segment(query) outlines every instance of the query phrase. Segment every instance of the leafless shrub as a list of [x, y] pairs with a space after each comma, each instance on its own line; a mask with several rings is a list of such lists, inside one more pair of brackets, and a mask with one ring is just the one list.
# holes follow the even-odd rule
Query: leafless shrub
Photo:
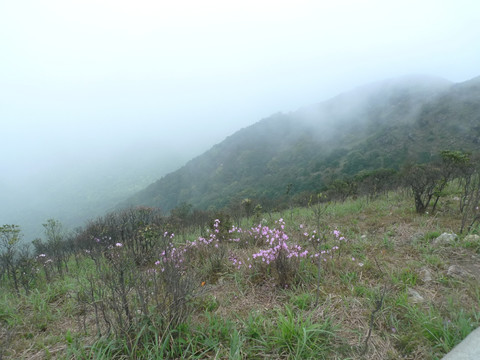
[[187, 273], [183, 258], [183, 252], [177, 249], [171, 242], [172, 238], [167, 233], [161, 234], [157, 231], [150, 230], [149, 234], [156, 245], [148, 250], [157, 255], [157, 260], [139, 264], [136, 260], [139, 255], [138, 248], [128, 247], [119, 242], [108, 246], [104, 251], [89, 253], [94, 264], [82, 285], [82, 290], [77, 293], [78, 306], [83, 310], [80, 315], [83, 319], [78, 321], [85, 327], [85, 312], [90, 311], [95, 318], [95, 326], [98, 336], [112, 334], [118, 339], [124, 340], [128, 346], [132, 347], [138, 333], [143, 329], [142, 336], [149, 336], [145, 328], [154, 329], [158, 333], [162, 334], [176, 327], [187, 319], [190, 309], [190, 302], [193, 297], [195, 278], [191, 273]]
[[476, 224], [480, 222], [480, 173], [477, 172], [470, 177], [468, 185], [464, 187], [464, 192], [462, 201], [463, 203], [462, 208], [463, 208], [461, 225], [460, 232], [461, 234], [466, 228], [467, 232], [471, 231]]

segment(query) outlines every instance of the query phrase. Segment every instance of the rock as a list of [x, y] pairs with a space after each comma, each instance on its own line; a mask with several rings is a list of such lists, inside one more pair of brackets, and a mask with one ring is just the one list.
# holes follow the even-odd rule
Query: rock
[[448, 268], [447, 273], [447, 275], [450, 276], [458, 278], [463, 279], [467, 278], [471, 276], [468, 272], [458, 265], [452, 265]]
[[408, 288], [407, 290], [408, 292], [408, 296], [409, 300], [413, 303], [420, 303], [424, 301], [424, 298], [415, 290], [411, 288]]
[[452, 349], [442, 360], [465, 360], [480, 359], [480, 348], [478, 345], [480, 342], [480, 328], [478, 328], [472, 332], [459, 344]]
[[432, 276], [431, 271], [427, 268], [422, 268], [420, 272], [421, 278], [422, 281], [426, 283], [427, 282], [431, 282], [432, 280]]
[[471, 234], [473, 235], [469, 235], [464, 238], [464, 241], [471, 242], [480, 242], [480, 237], [479, 235]]
[[362, 235], [361, 238], [363, 240], [367, 239], [367, 235]]
[[440, 235], [440, 236], [433, 240], [433, 244], [436, 245], [443, 245], [450, 244], [456, 240], [457, 239], [457, 235], [453, 233], [452, 234], [446, 233], [444, 233]]

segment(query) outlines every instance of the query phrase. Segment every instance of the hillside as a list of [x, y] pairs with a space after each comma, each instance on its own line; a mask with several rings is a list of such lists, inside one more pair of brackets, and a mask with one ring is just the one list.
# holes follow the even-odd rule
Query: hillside
[[[96, 220], [96, 226], [86, 228], [75, 240], [75, 248], [69, 240], [61, 245], [69, 251], [67, 258], [57, 258], [51, 249], [18, 264], [18, 292], [10, 274], [5, 271], [0, 280], [0, 357], [7, 359], [308, 359], [414, 359], [439, 360], [480, 324], [480, 240], [478, 222], [471, 234], [454, 235], [462, 223], [457, 201], [462, 189], [451, 184], [440, 211], [436, 215], [415, 213], [411, 195], [404, 191], [391, 192], [371, 200], [366, 197], [312, 207], [294, 208], [271, 214], [260, 225], [244, 218], [240, 227], [229, 228], [219, 220], [213, 221], [211, 230], [202, 238], [196, 227], [171, 229], [177, 234], [186, 231], [186, 237], [166, 231], [172, 226], [150, 209], [134, 209]], [[147, 247], [138, 247], [138, 240]]]
[[241, 198], [277, 198], [283, 196], [288, 184], [292, 184], [292, 193], [321, 190], [329, 181], [340, 176], [352, 176], [363, 170], [386, 168], [398, 169], [405, 161], [426, 162], [443, 149], [472, 150], [480, 144], [480, 77], [457, 85], [438, 78], [422, 76], [410, 76], [367, 85], [324, 102], [289, 113], [280, 113], [273, 115], [237, 132], [178, 170], [167, 175], [127, 200], [123, 205], [143, 205], [159, 207], [167, 211], [184, 202], [189, 203], [198, 208], [219, 208]]

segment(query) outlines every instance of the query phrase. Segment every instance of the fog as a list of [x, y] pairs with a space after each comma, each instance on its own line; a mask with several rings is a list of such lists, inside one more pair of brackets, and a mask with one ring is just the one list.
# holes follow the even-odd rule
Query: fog
[[406, 1], [395, 3], [383, 1], [228, 1], [70, 0], [0, 1], [0, 157], [0, 223], [19, 223], [28, 239], [41, 235], [41, 223], [50, 218], [56, 218], [74, 228], [87, 219], [101, 214], [129, 195], [183, 164], [234, 132], [276, 112], [286, 112], [321, 101], [366, 83], [409, 74], [428, 74], [459, 82], [479, 75], [480, 53], [480, 5], [475, 1]]

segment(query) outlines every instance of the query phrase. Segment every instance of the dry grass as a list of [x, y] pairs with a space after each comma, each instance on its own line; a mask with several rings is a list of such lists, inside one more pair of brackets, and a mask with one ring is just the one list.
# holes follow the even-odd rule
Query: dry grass
[[[389, 199], [384, 198], [354, 207], [353, 201], [333, 206], [323, 220], [333, 228], [337, 227], [349, 237], [349, 244], [342, 251], [344, 256], [322, 267], [321, 287], [318, 307], [310, 303], [300, 310], [292, 299], [303, 294], [315, 298], [317, 293], [316, 284], [311, 282], [297, 284], [288, 289], [279, 289], [270, 278], [252, 278], [246, 270], [235, 271], [229, 264], [223, 274], [216, 274], [211, 283], [207, 281], [200, 289], [194, 302], [198, 307], [190, 319], [192, 324], [205, 323], [205, 311], [210, 312], [222, 318], [232, 320], [241, 327], [241, 322], [254, 312], [272, 320], [276, 309], [282, 309], [286, 305], [294, 307], [295, 312], [320, 322], [327, 318], [331, 319], [337, 330], [330, 358], [337, 359], [348, 357], [355, 359], [432, 359], [439, 354], [437, 350], [432, 350], [432, 344], [408, 331], [408, 322], [416, 319], [406, 318], [405, 309], [398, 306], [411, 306], [419, 311], [426, 311], [433, 308], [444, 314], [453, 307], [476, 311], [480, 315], [480, 256], [472, 249], [463, 247], [460, 240], [452, 244], [433, 246], [426, 236], [433, 233], [452, 232], [458, 228], [460, 218], [444, 208], [435, 215], [417, 215], [412, 210], [411, 199], [391, 194]], [[87, 317], [88, 336], [83, 333], [80, 319], [73, 316], [56, 316], [45, 331], [40, 331], [32, 322], [32, 307], [20, 301], [19, 309], [23, 322], [8, 331], [3, 327], [0, 332], [0, 342], [9, 346], [6, 359], [61, 359], [65, 354], [66, 347], [65, 338], [67, 331], [74, 333], [77, 340], [83, 344], [92, 344], [96, 339], [93, 315]], [[366, 353], [362, 354], [376, 300], [384, 287], [386, 294], [381, 309], [376, 313]], [[446, 276], [450, 265], [460, 265], [472, 277], [461, 279]], [[301, 223], [308, 223], [314, 228], [312, 217], [308, 209], [299, 209], [292, 228]], [[413, 288], [424, 298], [423, 302], [414, 304], [404, 300], [407, 288]], [[61, 298], [49, 304], [52, 310], [61, 311], [71, 299]], [[432, 281], [422, 281], [422, 272], [426, 267], [431, 271]], [[253, 249], [235, 249], [238, 258], [245, 257]], [[365, 264], [362, 268], [355, 262], [348, 260], [353, 256], [360, 258]], [[412, 349], [407, 349], [409, 336], [416, 336]], [[402, 329], [393, 329], [395, 323], [401, 324]], [[349, 206], [360, 211], [350, 211]]]

